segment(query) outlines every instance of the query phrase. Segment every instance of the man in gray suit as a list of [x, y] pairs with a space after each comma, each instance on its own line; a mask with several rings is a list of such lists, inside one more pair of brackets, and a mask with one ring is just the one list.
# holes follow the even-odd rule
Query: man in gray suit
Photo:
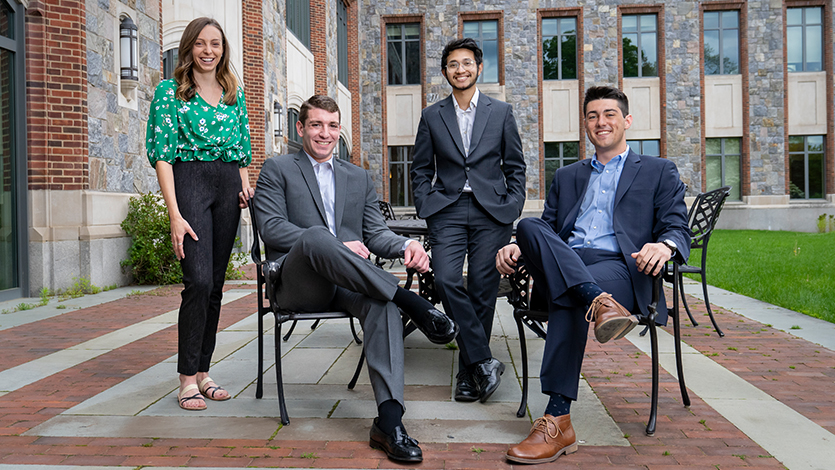
[[[489, 344], [500, 277], [494, 266], [494, 256], [510, 239], [513, 221], [519, 217], [525, 201], [525, 165], [521, 143], [511, 106], [479, 92], [475, 83], [483, 69], [482, 52], [473, 39], [467, 38], [452, 41], [443, 49], [441, 70], [452, 87], [452, 95], [423, 110], [416, 136], [411, 173], [416, 207], [419, 216], [427, 220], [436, 286], [445, 310], [461, 326], [458, 341], [460, 357], [455, 394], [456, 401], [486, 401], [498, 387], [505, 366], [492, 356]], [[468, 256], [468, 281], [465, 289], [462, 276], [464, 257]]]
[[453, 341], [458, 329], [451, 320], [419, 296], [398, 286], [397, 278], [374, 265], [368, 258], [370, 253], [389, 258], [402, 257], [406, 266], [425, 273], [429, 266], [427, 254], [419, 242], [396, 235], [388, 229], [379, 210], [374, 184], [366, 171], [354, 165], [333, 158], [334, 147], [339, 143], [340, 115], [337, 103], [329, 97], [316, 95], [305, 101], [300, 110], [297, 130], [303, 141], [303, 151], [268, 159], [261, 170], [254, 201], [260, 233], [265, 243], [268, 258], [278, 260], [280, 268], [273, 299], [284, 308], [302, 311], [344, 310], [359, 318], [363, 328], [368, 370], [379, 413], [371, 428], [370, 440], [371, 446], [384, 450], [390, 459], [413, 462], [422, 460], [422, 453], [416, 441], [408, 436], [400, 419], [404, 411], [403, 331], [400, 308], [432, 342], [443, 344]]

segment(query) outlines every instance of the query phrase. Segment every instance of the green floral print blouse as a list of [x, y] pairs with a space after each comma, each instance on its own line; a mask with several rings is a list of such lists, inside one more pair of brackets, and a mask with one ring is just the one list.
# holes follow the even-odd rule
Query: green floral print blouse
[[174, 164], [175, 160], [184, 161], [213, 161], [219, 159], [225, 162], [238, 162], [239, 167], [247, 167], [251, 161], [251, 148], [249, 123], [243, 90], [239, 87], [237, 91], [237, 103], [233, 106], [226, 105], [223, 101], [223, 94], [216, 108], [210, 105], [197, 93], [189, 102], [180, 101], [174, 96], [178, 85], [174, 79], [161, 81], [156, 88], [148, 119], [146, 148], [149, 160], [153, 167], [158, 160]]

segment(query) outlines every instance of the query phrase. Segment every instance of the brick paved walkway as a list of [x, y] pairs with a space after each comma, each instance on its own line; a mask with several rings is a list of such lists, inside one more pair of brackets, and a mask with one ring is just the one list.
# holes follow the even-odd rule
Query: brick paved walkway
[[[507, 444], [455, 443], [422, 443], [425, 459], [421, 465], [397, 466], [363, 441], [292, 441], [284, 439], [197, 439], [85, 437], [31, 436], [28, 431], [82, 402], [171, 357], [176, 351], [176, 326], [171, 326], [0, 396], [0, 467], [22, 465], [127, 466], [379, 468], [511, 468], [503, 457]], [[582, 373], [630, 444], [626, 446], [582, 446], [579, 452], [562, 458], [547, 468], [689, 469], [784, 468], [782, 464], [694, 393], [690, 409], [681, 406], [677, 380], [662, 370], [658, 430], [652, 438], [643, 433], [649, 411], [650, 359], [628, 340], [601, 345], [590, 339]], [[722, 339], [703, 325], [693, 329], [685, 319], [683, 330], [685, 342], [722, 366], [830, 432], [835, 432], [835, 395], [832, 390], [835, 379], [835, 352], [723, 309], [713, 308], [727, 336]], [[46, 356], [172, 310], [179, 305], [179, 290], [176, 285], [0, 331], [0, 372]], [[254, 292], [224, 306], [220, 328], [225, 329], [255, 312]], [[694, 297], [687, 298], [701, 322], [704, 304]], [[254, 289], [252, 284], [230, 284], [229, 289]]]

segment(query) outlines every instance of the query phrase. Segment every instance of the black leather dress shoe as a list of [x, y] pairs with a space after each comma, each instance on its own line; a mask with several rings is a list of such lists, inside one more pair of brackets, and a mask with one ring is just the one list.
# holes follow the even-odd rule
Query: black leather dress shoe
[[386, 453], [388, 458], [396, 461], [413, 462], [422, 462], [422, 452], [416, 440], [410, 437], [402, 426], [395, 427], [391, 434], [385, 434], [377, 425], [377, 420], [375, 417], [370, 433], [370, 447], [377, 449], [382, 450]]
[[418, 319], [418, 315], [410, 316], [411, 320], [420, 331], [432, 342], [436, 344], [447, 344], [453, 341], [459, 332], [459, 327], [455, 322], [442, 312], [436, 309], [432, 308], [423, 313]]
[[501, 376], [505, 369], [505, 365], [501, 362], [494, 358], [480, 363], [475, 366], [473, 373], [476, 382], [479, 388], [479, 401], [482, 403], [486, 402], [499, 386], [501, 380]]
[[479, 391], [475, 380], [470, 371], [466, 369], [461, 369], [457, 375], [457, 380], [454, 399], [459, 402], [473, 402], [479, 399]]

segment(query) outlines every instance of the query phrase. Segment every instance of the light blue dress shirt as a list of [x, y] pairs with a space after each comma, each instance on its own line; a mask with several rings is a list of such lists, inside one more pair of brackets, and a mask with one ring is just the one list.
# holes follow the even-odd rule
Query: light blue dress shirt
[[614, 233], [613, 224], [613, 210], [618, 183], [629, 152], [628, 146], [625, 152], [613, 158], [605, 165], [600, 162], [596, 153], [591, 161], [592, 170], [587, 189], [572, 233], [567, 242], [571, 248], [591, 248], [614, 252], [621, 252]]

